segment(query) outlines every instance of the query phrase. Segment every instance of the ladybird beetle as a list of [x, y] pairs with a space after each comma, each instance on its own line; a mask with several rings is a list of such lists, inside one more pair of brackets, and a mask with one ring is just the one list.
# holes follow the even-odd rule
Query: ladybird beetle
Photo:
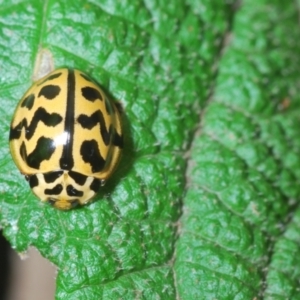
[[34, 194], [43, 202], [48, 202], [58, 209], [67, 210], [78, 204], [82, 205], [89, 202], [114, 171], [118, 163], [123, 145], [123, 140], [120, 111], [116, 105], [108, 98], [100, 87], [86, 74], [78, 70], [63, 68], [56, 70], [34, 83], [25, 94], [16, 108], [11, 124], [9, 140], [12, 157], [21, 173], [25, 175]]

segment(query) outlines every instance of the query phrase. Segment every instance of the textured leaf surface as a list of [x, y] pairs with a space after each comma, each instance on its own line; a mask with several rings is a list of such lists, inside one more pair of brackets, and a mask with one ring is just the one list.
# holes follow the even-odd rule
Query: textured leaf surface
[[175, 270], [177, 277], [179, 295], [183, 299], [299, 299], [299, 235], [297, 231], [299, 220], [298, 213], [290, 220], [290, 212], [293, 216], [296, 206], [294, 200], [299, 199], [300, 189], [297, 183], [299, 179], [299, 99], [297, 88], [299, 81], [299, 31], [297, 27], [297, 11], [294, 5], [287, 6], [280, 1], [273, 1], [271, 5], [267, 1], [244, 1], [244, 3], [235, 16], [232, 28], [234, 36], [219, 63], [218, 74], [212, 98], [205, 108], [198, 136], [193, 140], [189, 173], [189, 186], [184, 202], [184, 212], [181, 222], [181, 234], [176, 247], [176, 257]]
[[[284, 4], [278, 0], [271, 3], [261, 0], [247, 1], [235, 12], [230, 1], [193, 0], [177, 1], [54, 1], [0, 1], [0, 111], [3, 121], [0, 126], [2, 132], [0, 158], [2, 200], [0, 204], [1, 222], [5, 235], [17, 251], [25, 251], [31, 244], [59, 268], [56, 299], [251, 299], [264, 296], [268, 299], [297, 299], [299, 240], [299, 212], [294, 213], [300, 189], [295, 183], [300, 179], [299, 100], [299, 39], [296, 4]], [[93, 204], [68, 212], [60, 212], [36, 200], [10, 158], [7, 142], [10, 118], [19, 99], [31, 83], [37, 56], [42, 48], [51, 51], [56, 67], [66, 66], [78, 68], [90, 74], [124, 107], [125, 149], [120, 168]], [[233, 34], [221, 56], [224, 42], [231, 30]]]

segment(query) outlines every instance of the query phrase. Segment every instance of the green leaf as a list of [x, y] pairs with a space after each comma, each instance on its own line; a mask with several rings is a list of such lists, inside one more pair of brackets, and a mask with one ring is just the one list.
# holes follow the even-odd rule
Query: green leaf
[[[298, 93], [300, 45], [296, 2], [284, 4], [280, 1], [247, 0], [235, 10], [235, 2], [214, 0], [154, 1], [47, 0], [17, 1], [0, 0], [0, 113], [2, 117], [0, 145], [1, 182], [0, 222], [5, 235], [17, 252], [22, 252], [32, 245], [58, 267], [56, 299], [252, 299], [256, 297], [270, 299], [297, 299], [299, 239], [299, 214], [297, 207], [300, 189], [295, 182], [300, 178], [299, 99]], [[125, 149], [120, 166], [94, 203], [68, 212], [59, 211], [38, 201], [12, 162], [8, 148], [9, 123], [17, 102], [31, 84], [39, 54], [44, 48], [52, 55], [55, 67], [74, 67], [86, 72], [99, 82], [124, 108]]]
[[244, 1], [240, 10], [236, 13], [232, 27], [232, 39], [218, 64], [218, 72], [212, 98], [205, 108], [201, 121], [201, 125], [191, 147], [190, 166], [188, 170], [189, 186], [184, 201], [184, 211], [181, 221], [181, 233], [176, 248], [175, 270], [179, 296], [183, 299], [299, 299], [299, 229], [299, 212], [291, 218], [297, 205], [294, 201], [300, 197], [300, 189], [296, 182], [299, 178], [299, 144], [300, 126], [299, 95], [297, 88], [299, 81], [299, 65], [300, 35], [297, 25], [297, 12], [295, 4], [287, 5], [280, 1]]

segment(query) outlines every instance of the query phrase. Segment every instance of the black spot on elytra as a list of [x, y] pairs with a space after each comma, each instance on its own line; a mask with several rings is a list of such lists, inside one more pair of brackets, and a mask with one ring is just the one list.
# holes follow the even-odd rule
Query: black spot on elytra
[[97, 89], [88, 86], [81, 89], [82, 95], [86, 100], [94, 102], [94, 101], [98, 99], [102, 101], [103, 100], [101, 95], [99, 91]]
[[105, 161], [101, 155], [98, 148], [98, 144], [97, 144], [96, 140], [92, 140], [88, 141], [84, 141], [81, 146], [80, 151], [83, 161], [90, 164], [93, 173], [101, 171], [104, 167], [105, 165]]
[[109, 131], [107, 130], [104, 118], [102, 112], [99, 110], [95, 112], [90, 116], [88, 116], [83, 114], [79, 115], [78, 119], [77, 120], [78, 122], [83, 128], [91, 130], [89, 129], [91, 129], [99, 123], [99, 125], [100, 133], [105, 144], [106, 145], [108, 145], [110, 142], [111, 134], [111, 130]]
[[119, 133], [115, 132], [113, 138], [113, 144], [121, 149], [123, 148], [123, 136], [118, 134]]
[[97, 193], [101, 185], [101, 181], [98, 179], [94, 178], [90, 186], [90, 189], [94, 191], [96, 193]]
[[83, 192], [76, 189], [71, 185], [68, 185], [66, 189], [68, 195], [71, 196], [76, 196], [81, 197], [83, 196]]
[[44, 175], [44, 179], [46, 183], [52, 183], [63, 174], [63, 171], [52, 171], [54, 172], [45, 173]]
[[42, 87], [38, 95], [38, 97], [44, 96], [47, 100], [52, 100], [58, 96], [61, 90], [61, 88], [59, 86], [55, 85], [47, 85], [43, 87]]
[[38, 108], [40, 109], [37, 109], [29, 125], [27, 124], [27, 120], [24, 118], [18, 125], [13, 128], [11, 128], [10, 133], [9, 139], [11, 140], [20, 138], [23, 126], [25, 129], [25, 136], [27, 140], [31, 139], [35, 132], [39, 122], [43, 122], [46, 126], [53, 127], [57, 126], [58, 124], [62, 122], [62, 117], [58, 114], [54, 113], [50, 114], [42, 107]]
[[56, 73], [46, 77], [43, 81], [38, 84], [38, 86], [42, 85], [43, 84], [47, 81], [50, 81], [57, 78], [61, 76], [62, 73], [60, 72], [58, 73]]
[[72, 171], [68, 171], [70, 172], [68, 173], [71, 178], [78, 184], [80, 185], [84, 185], [85, 181], [86, 183], [87, 176], [81, 174], [77, 172]]
[[46, 126], [53, 127], [57, 126], [58, 124], [62, 122], [63, 119], [59, 114], [55, 113], [50, 114], [42, 107], [40, 107], [35, 113], [29, 126], [26, 126], [26, 119], [24, 123], [23, 121], [26, 130], [26, 134], [25, 135], [27, 140], [29, 140], [34, 134], [39, 122], [43, 122]]
[[45, 160], [49, 160], [54, 152], [55, 151], [55, 147], [52, 139], [48, 138], [41, 136], [43, 137], [40, 137], [34, 150], [28, 155], [27, 156], [26, 148], [24, 142], [22, 144], [20, 148], [20, 153], [24, 161], [27, 163], [29, 167], [37, 169], [39, 168], [41, 163]]
[[24, 118], [18, 125], [13, 128], [12, 126], [10, 129], [9, 140], [18, 139], [20, 138], [23, 126], [25, 125], [26, 127], [26, 121]]
[[23, 141], [20, 147], [20, 151], [19, 151], [20, 153], [21, 158], [22, 156], [23, 161], [27, 162], [27, 152], [26, 147], [24, 141]]
[[45, 191], [44, 191], [46, 195], [58, 195], [62, 192], [63, 188], [61, 184], [57, 184], [54, 188], [50, 189], [45, 189]]
[[36, 175], [31, 175], [33, 176], [30, 176], [29, 180], [29, 184], [31, 188], [33, 188], [37, 186], [38, 186], [38, 179]]
[[25, 107], [29, 109], [30, 110], [33, 106], [35, 98], [34, 94], [31, 94], [28, 96], [22, 101], [21, 106], [21, 107]]

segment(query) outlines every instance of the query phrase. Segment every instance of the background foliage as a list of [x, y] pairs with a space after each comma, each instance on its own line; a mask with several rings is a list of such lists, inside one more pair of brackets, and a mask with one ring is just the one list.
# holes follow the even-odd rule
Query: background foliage
[[[299, 81], [300, 39], [297, 2], [246, 0], [239, 6], [234, 1], [204, 0], [167, 1], [53, 0], [0, 0], [0, 112], [1, 116], [0, 187], [0, 219], [4, 234], [16, 251], [22, 252], [32, 245], [59, 268], [56, 299], [196, 299], [299, 299], [299, 238], [300, 216], [298, 207], [300, 170]], [[18, 101], [31, 84], [37, 57], [43, 48], [52, 53], [55, 67], [75, 67], [91, 74], [124, 108], [125, 150], [119, 169], [94, 203], [85, 207], [67, 212], [58, 211], [37, 201], [10, 158], [7, 141], [11, 116]]]

